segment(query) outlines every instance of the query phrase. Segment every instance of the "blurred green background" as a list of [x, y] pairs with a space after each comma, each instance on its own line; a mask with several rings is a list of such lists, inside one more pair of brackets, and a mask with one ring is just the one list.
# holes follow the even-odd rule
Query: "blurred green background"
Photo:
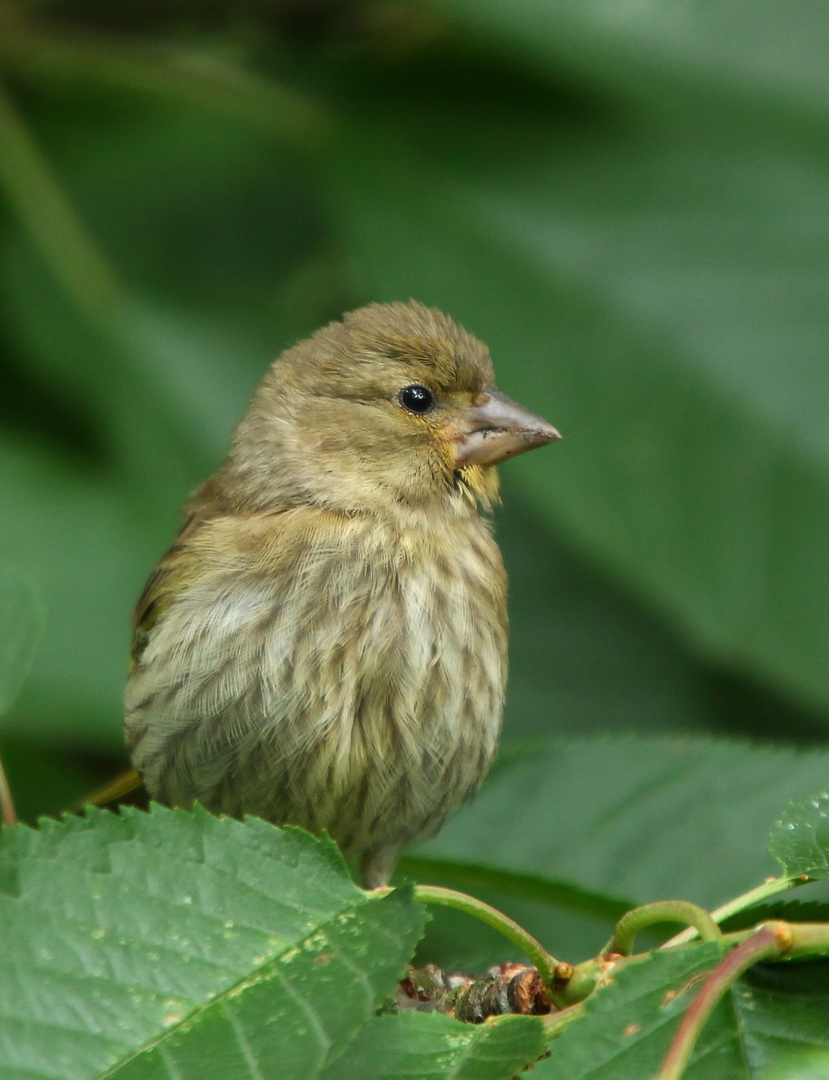
[[122, 764], [121, 699], [132, 606], [150, 569], [172, 539], [186, 494], [219, 463], [232, 426], [272, 356], [333, 317], [366, 301], [415, 298], [446, 310], [490, 345], [502, 389], [555, 422], [566, 437], [558, 447], [506, 464], [498, 529], [512, 581], [512, 671], [504, 740], [605, 732], [715, 732], [805, 743], [829, 735], [829, 10], [819, 0], [649, 4], [518, 0], [436, 0], [432, 3], [332, 0], [120, 0], [0, 1], [0, 559], [1, 653], [21, 654], [40, 631], [28, 680], [0, 723], [0, 749], [23, 817], [67, 806]]

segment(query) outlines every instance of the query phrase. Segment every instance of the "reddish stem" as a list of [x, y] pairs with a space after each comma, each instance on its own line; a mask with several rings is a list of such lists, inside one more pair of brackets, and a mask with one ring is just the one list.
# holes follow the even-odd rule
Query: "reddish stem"
[[783, 921], [770, 921], [759, 927], [757, 932], [726, 956], [709, 975], [696, 998], [686, 1013], [673, 1041], [656, 1080], [680, 1080], [701, 1031], [721, 998], [743, 973], [759, 961], [781, 957], [791, 948], [794, 938], [791, 926]]

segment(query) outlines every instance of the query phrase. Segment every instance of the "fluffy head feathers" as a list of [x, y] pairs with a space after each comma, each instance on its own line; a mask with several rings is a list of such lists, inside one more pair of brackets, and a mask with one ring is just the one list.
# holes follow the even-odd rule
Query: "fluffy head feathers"
[[[498, 481], [490, 462], [458, 461], [458, 445], [470, 429], [470, 412], [494, 386], [494, 372], [488, 348], [445, 315], [415, 302], [371, 305], [350, 313], [282, 354], [266, 374], [234, 435], [228, 460], [202, 494], [235, 509], [267, 510], [311, 503], [347, 513], [370, 511], [456, 513], [478, 500], [486, 504], [497, 498]], [[419, 416], [401, 404], [401, 390], [412, 385], [427, 389], [434, 406]]]

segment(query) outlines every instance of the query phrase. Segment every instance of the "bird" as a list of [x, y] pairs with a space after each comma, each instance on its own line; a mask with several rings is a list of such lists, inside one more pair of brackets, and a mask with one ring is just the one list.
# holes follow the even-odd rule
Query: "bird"
[[490, 518], [499, 497], [498, 462], [561, 438], [555, 427], [498, 391], [488, 348], [441, 311], [412, 301], [364, 305], [283, 352], [268, 369], [231, 437], [227, 458], [190, 497], [179, 534], [151, 574], [134, 611], [130, 669], [125, 696], [125, 734], [131, 758], [153, 800], [241, 818], [247, 814], [329, 835], [361, 871], [365, 888], [386, 886], [404, 846], [436, 832], [450, 812], [473, 796], [490, 767], [499, 742], [507, 674], [507, 577]]

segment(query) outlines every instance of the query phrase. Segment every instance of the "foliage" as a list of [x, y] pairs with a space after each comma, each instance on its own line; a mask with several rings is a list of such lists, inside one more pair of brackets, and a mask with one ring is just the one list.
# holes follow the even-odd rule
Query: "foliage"
[[244, 825], [199, 813], [194, 817], [157, 808], [150, 817], [135, 810], [118, 817], [105, 812], [45, 825], [38, 834], [22, 828], [7, 831], [1, 861], [3, 926], [17, 947], [3, 950], [3, 1075], [11, 1077], [53, 1074], [56, 1061], [65, 1080], [99, 1075], [103, 1070], [122, 1077], [203, 1076], [205, 1056], [217, 1055], [218, 1075], [256, 1075], [254, 1061], [283, 1062], [281, 1076], [317, 1075], [356, 1032], [403, 970], [424, 922], [405, 889], [373, 904], [353, 883], [331, 843], [314, 841], [252, 821]]
[[[763, 838], [777, 815], [771, 846], [788, 879], [825, 877], [827, 753], [791, 745], [823, 740], [829, 720], [829, 442], [826, 438], [829, 184], [826, 10], [816, 1], [627, 6], [480, 0], [285, 0], [157, 4], [0, 0], [0, 713], [0, 755], [23, 820], [69, 808], [124, 763], [119, 718], [130, 606], [175, 529], [183, 497], [219, 462], [234, 420], [273, 354], [358, 303], [412, 296], [447, 310], [490, 344], [502, 388], [546, 416], [566, 435], [560, 447], [507, 464], [497, 529], [511, 576], [512, 666], [503, 756], [481, 797], [403, 865], [402, 876], [472, 891], [507, 911], [554, 952], [576, 961], [595, 956], [625, 909], [676, 895], [722, 913], [732, 934], [751, 924], [751, 911], [732, 901], [774, 871]], [[19, 969], [29, 939], [25, 994], [0, 979], [17, 1031], [0, 1046], [51, 1046], [24, 1075], [68, 1077], [69, 1034], [89, 1021], [88, 1067], [153, 1077], [163, 1051], [129, 1055], [160, 1036], [185, 1077], [197, 1030], [219, 1040], [237, 1018], [235, 1061], [198, 1049], [201, 1073], [253, 1076], [243, 1040], [281, 1034], [252, 1020], [264, 999], [295, 1045], [330, 1045], [302, 1075], [507, 1077], [535, 1058], [550, 1029], [525, 1016], [473, 1028], [436, 1014], [371, 1015], [405, 965], [422, 921], [421, 907], [404, 894], [373, 901], [351, 886], [328, 847], [263, 828], [157, 812], [115, 819], [102, 815], [5, 835], [0, 906], [24, 921], [0, 920], [0, 961]], [[754, 967], [731, 988], [706, 1027], [688, 1076], [783, 1078], [825, 1069], [825, 961]], [[322, 875], [341, 906], [314, 911], [308, 942], [342, 916], [356, 928], [346, 966], [313, 966], [314, 1004], [304, 1021], [272, 1005], [285, 954], [271, 942], [225, 968], [220, 913], [252, 900], [218, 869], [231, 856], [309, 897]], [[712, 950], [692, 945], [624, 968], [553, 1045], [534, 1075], [588, 1075], [604, 1046], [603, 1069], [639, 1079], [660, 1060], [688, 994], [630, 1035], [625, 1031]], [[514, 948], [463, 914], [436, 909], [416, 960], [476, 970], [514, 956]], [[148, 955], [176, 926], [153, 890], [174, 867], [202, 882], [191, 958], [156, 971]], [[171, 1031], [139, 1027], [161, 1000], [106, 997], [130, 963], [148, 979], [180, 979], [159, 992], [191, 1010]], [[826, 921], [826, 885], [813, 883], [808, 922]], [[265, 890], [269, 937], [286, 932]], [[314, 960], [297, 929], [298, 968]], [[95, 888], [110, 889], [111, 911], [94, 902]], [[801, 916], [786, 905], [773, 914], [798, 924]], [[208, 836], [212, 855], [190, 858]]]
[[[392, 994], [425, 924], [422, 902], [445, 901], [444, 891], [421, 886], [365, 892], [354, 885], [333, 844], [293, 829], [153, 807], [149, 814], [127, 807], [119, 815], [91, 809], [84, 818], [45, 819], [37, 832], [21, 825], [0, 833], [0, 918], [6, 937], [0, 961], [0, 1068], [8, 1080], [61, 1076], [63, 1080], [82, 1080], [102, 1075], [133, 1078], [204, 1077], [257, 1080], [263, 1076], [448, 1077], [507, 1079], [537, 1059], [535, 1076], [588, 1077], [599, 1068], [620, 1079], [654, 1076], [705, 976], [715, 977], [726, 946], [751, 947], [752, 932], [627, 957], [610, 945], [566, 974], [554, 960], [549, 997], [564, 1011], [548, 1016], [505, 1016], [478, 1027], [441, 1014], [405, 1011], [392, 1015], [372, 1015]], [[698, 1040], [694, 1039], [688, 1077], [759, 1077], [763, 1068], [785, 1062], [779, 1035], [815, 1051], [826, 1049], [827, 961], [800, 972], [795, 1011], [786, 979], [726, 981], [723, 999]], [[821, 921], [789, 924], [793, 936], [780, 951], [791, 957], [829, 955], [829, 904], [813, 911]], [[668, 904], [649, 919], [686, 918], [686, 905]], [[799, 880], [782, 878], [773, 887], [778, 892]], [[746, 912], [755, 898], [749, 894], [736, 902]], [[477, 902], [467, 896], [461, 903], [472, 915]], [[648, 908], [639, 908], [638, 922], [648, 925]], [[829, 854], [825, 847], [815, 852], [822, 866]]]

